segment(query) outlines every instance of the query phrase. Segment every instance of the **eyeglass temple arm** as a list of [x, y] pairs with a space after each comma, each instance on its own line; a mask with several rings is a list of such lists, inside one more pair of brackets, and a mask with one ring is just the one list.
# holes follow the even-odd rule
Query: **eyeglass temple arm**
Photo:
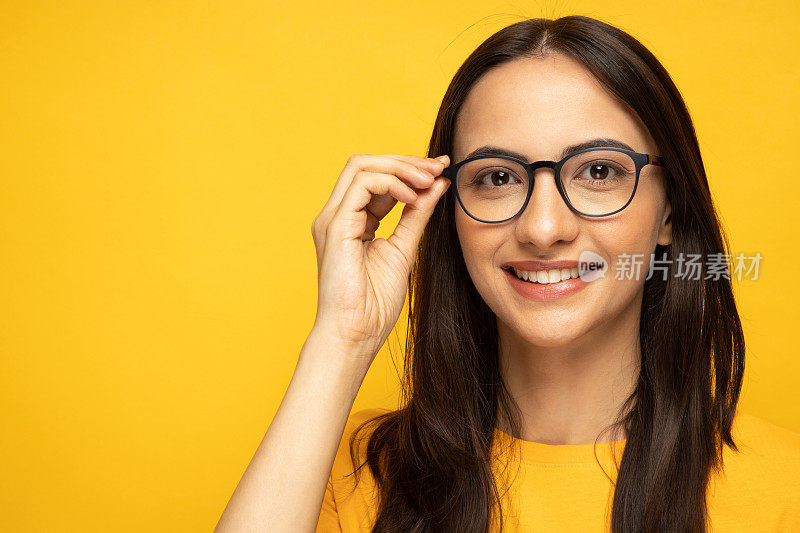
[[663, 163], [663, 158], [660, 156], [647, 154], [648, 160], [648, 164], [653, 164], [658, 166], [665, 167]]

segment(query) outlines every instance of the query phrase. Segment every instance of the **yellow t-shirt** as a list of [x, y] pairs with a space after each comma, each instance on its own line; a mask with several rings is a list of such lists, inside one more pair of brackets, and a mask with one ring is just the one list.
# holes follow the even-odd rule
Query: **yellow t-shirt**
[[[516, 442], [521, 447], [511, 456], [498, 455], [498, 463], [493, 465], [500, 484], [507, 478], [510, 489], [502, 499], [504, 531], [571, 532], [606, 532], [610, 530], [610, 511], [613, 500], [613, 486], [603, 470], [615, 481], [614, 455], [619, 463], [626, 440], [603, 444], [551, 445], [515, 439], [496, 429], [498, 443]], [[781, 427], [753, 415], [737, 411], [733, 427], [734, 440], [743, 452], [737, 453], [724, 446], [724, 476], [712, 477], [708, 491], [708, 501], [711, 531], [717, 533], [740, 532], [783, 532], [800, 533], [800, 434]], [[350, 433], [361, 422], [387, 410], [383, 409], [363, 409], [349, 417], [334, 463], [318, 521], [317, 533], [343, 532], [369, 532], [377, 516], [377, 491], [368, 466], [362, 467], [358, 484], [353, 492], [354, 476], [346, 477], [353, 470], [348, 447]], [[508, 474], [503, 477], [504, 465], [510, 463]], [[361, 441], [362, 451], [367, 439]]]

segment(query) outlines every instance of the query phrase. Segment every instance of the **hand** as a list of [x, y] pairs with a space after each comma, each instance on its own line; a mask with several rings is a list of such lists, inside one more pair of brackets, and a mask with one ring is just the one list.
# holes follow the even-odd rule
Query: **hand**
[[[396, 324], [405, 299], [409, 274], [414, 263], [421, 236], [435, 206], [451, 182], [440, 174], [450, 162], [448, 156], [443, 156], [443, 161], [410, 155], [353, 155], [348, 160], [327, 202], [311, 225], [317, 254], [319, 291], [315, 329], [328, 332], [347, 345], [356, 348], [368, 367]], [[374, 237], [380, 221], [394, 206], [398, 200], [405, 203], [398, 225], [388, 239]]]

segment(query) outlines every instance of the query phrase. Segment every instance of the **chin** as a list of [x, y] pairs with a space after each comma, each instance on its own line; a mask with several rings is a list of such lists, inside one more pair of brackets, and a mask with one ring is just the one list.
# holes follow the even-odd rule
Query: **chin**
[[565, 329], [563, 326], [563, 321], [555, 320], [551, 323], [541, 323], [534, 325], [529, 319], [525, 322], [516, 324], [512, 329], [519, 338], [525, 342], [535, 346], [544, 347], [556, 347], [568, 345], [581, 337], [583, 330], [578, 326], [576, 321], [572, 320], [572, 327]]
[[553, 335], [540, 334], [540, 332], [530, 333], [530, 332], [523, 338], [530, 344], [541, 347], [558, 347], [568, 345], [577, 338], [577, 335], [568, 335], [563, 332]]

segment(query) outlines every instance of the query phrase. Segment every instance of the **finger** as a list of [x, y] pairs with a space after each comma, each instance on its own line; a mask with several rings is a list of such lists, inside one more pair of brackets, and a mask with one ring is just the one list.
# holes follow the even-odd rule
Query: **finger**
[[328, 227], [328, 237], [332, 236], [339, 240], [360, 238], [366, 232], [367, 213], [365, 209], [373, 196], [389, 194], [397, 200], [409, 203], [417, 200], [418, 194], [407, 184], [394, 175], [364, 171], [361, 171], [354, 177]]
[[[342, 199], [349, 187], [355, 174], [362, 170], [393, 174], [411, 186], [420, 189], [429, 187], [433, 182], [433, 177], [440, 175], [445, 166], [440, 162], [436, 162], [418, 156], [404, 155], [394, 155], [388, 156], [364, 154], [357, 154], [350, 157], [321, 213], [322, 218], [331, 218], [338, 209]], [[428, 174], [423, 173], [417, 165], [426, 161], [431, 170]]]
[[[414, 180], [420, 188], [426, 187], [433, 182], [433, 178], [419, 174], [419, 169], [410, 162], [417, 162], [428, 159], [417, 156], [407, 156], [399, 155], [400, 160], [389, 157], [357, 154], [350, 157], [335, 186], [332, 194], [317, 217], [319, 229], [317, 243], [318, 257], [324, 254], [324, 244], [327, 238], [327, 228], [338, 209], [342, 198], [352, 182], [353, 177], [358, 173], [360, 168], [373, 169], [378, 168], [395, 175], [414, 185]], [[393, 208], [396, 201], [387, 198], [382, 200], [377, 200], [370, 208], [375, 214], [384, 216]], [[435, 166], [443, 169], [445, 165], [437, 161]]]
[[[390, 154], [385, 157], [392, 157], [405, 160], [412, 163], [428, 164], [429, 171], [436, 177], [440, 176], [442, 172], [450, 163], [449, 155], [443, 156], [445, 161], [440, 161], [436, 159], [412, 155]], [[374, 197], [367, 206], [367, 211], [371, 213], [381, 220], [392, 210], [397, 202], [391, 195], [385, 194], [383, 195]]]
[[437, 157], [444, 158], [444, 162], [435, 157], [433, 158], [424, 157], [411, 154], [387, 154], [383, 157], [389, 157], [408, 162], [426, 170], [435, 176], [439, 176], [444, 168], [449, 165], [450, 161], [449, 156], [445, 154]]
[[389, 194], [384, 195], [379, 195], [372, 198], [365, 209], [377, 219], [382, 220], [393, 208], [397, 202], [397, 200]]
[[[443, 155], [441, 161], [434, 158], [427, 158], [413, 155], [395, 154], [372, 156], [357, 154], [349, 158], [328, 200], [316, 218], [318, 230], [315, 235], [315, 245], [317, 249], [317, 257], [319, 262], [324, 254], [325, 242], [327, 238], [327, 229], [340, 204], [345, 192], [350, 185], [355, 174], [359, 171], [359, 167], [392, 169], [391, 164], [377, 165], [376, 160], [390, 163], [390, 159], [428, 168], [429, 172], [435, 176], [439, 176], [445, 167], [450, 164], [449, 156]], [[368, 209], [381, 219], [394, 207], [397, 201], [388, 194], [380, 198], [374, 199]], [[414, 172], [410, 167], [404, 166], [405, 171]]]
[[[367, 211], [371, 213], [381, 221], [392, 209], [397, 202], [391, 195], [383, 195], [374, 197], [367, 206]], [[431, 165], [431, 172], [437, 178], [449, 163], [449, 157], [445, 155], [445, 162], [443, 163], [434, 159], [424, 158], [417, 156], [389, 155], [386, 157], [406, 158], [410, 162], [418, 162], [416, 161], [428, 162], [435, 161], [439, 165]]]
[[443, 177], [436, 179], [435, 184], [419, 194], [416, 202], [407, 204], [404, 208], [398, 224], [393, 233], [387, 240], [398, 248], [407, 260], [409, 265], [413, 264], [422, 233], [437, 203], [446, 191], [450, 184], [450, 180]]
[[380, 220], [367, 210], [367, 215], [366, 228], [364, 233], [361, 238], [362, 241], [373, 240], [375, 237], [376, 232], [380, 224]]

